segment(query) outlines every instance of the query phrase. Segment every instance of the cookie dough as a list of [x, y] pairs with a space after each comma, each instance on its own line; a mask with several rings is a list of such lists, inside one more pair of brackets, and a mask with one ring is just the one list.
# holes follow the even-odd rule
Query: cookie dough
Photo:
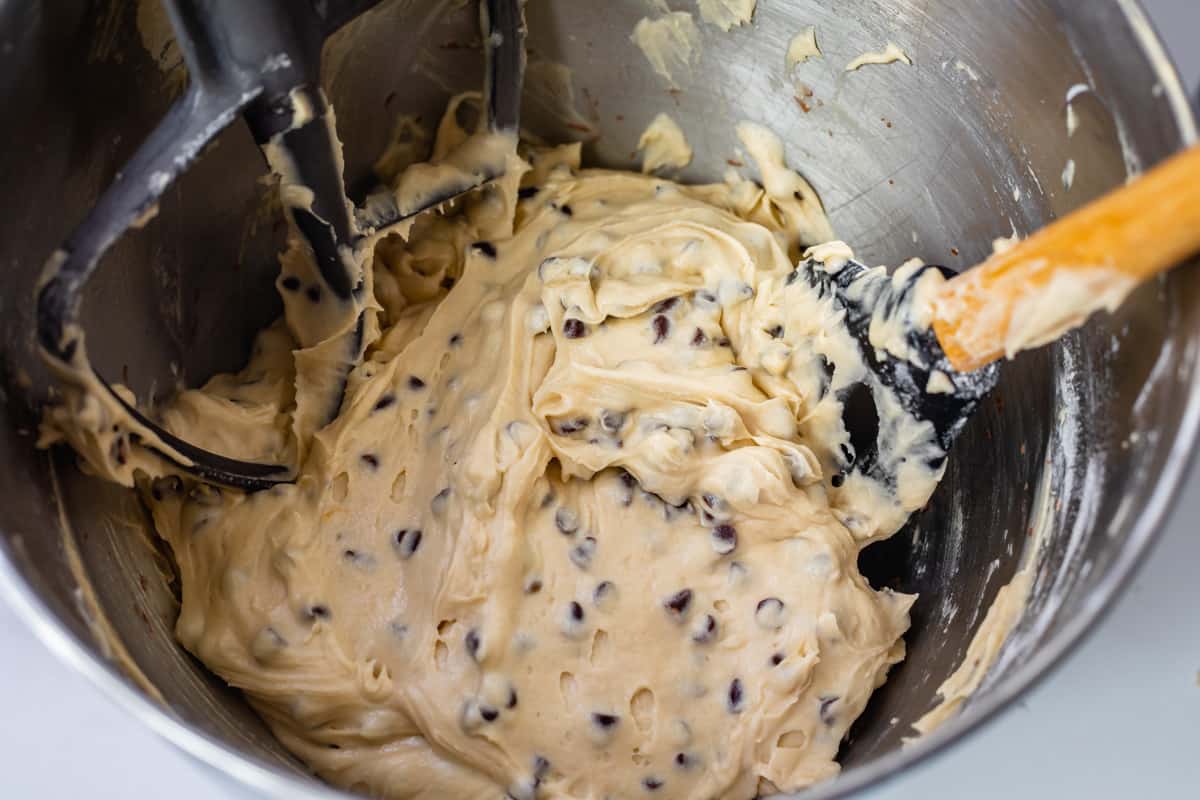
[[[911, 596], [871, 588], [856, 568], [860, 548], [897, 530], [937, 485], [940, 459], [911, 459], [892, 482], [877, 482], [845, 467], [851, 450], [840, 398], [864, 367], [835, 304], [795, 269], [807, 248], [833, 237], [815, 192], [784, 164], [780, 141], [758, 125], [741, 125], [738, 135], [758, 166], [762, 185], [731, 174], [723, 184], [688, 187], [648, 175], [580, 168], [580, 145], [522, 148], [523, 161], [502, 182], [379, 243], [367, 267], [365, 357], [350, 372], [333, 421], [317, 428], [299, 411], [337, 391], [324, 346], [331, 336], [314, 270], [298, 240], [283, 257], [278, 285], [287, 313], [259, 336], [246, 368], [181, 394], [159, 415], [165, 427], [194, 443], [234, 457], [299, 463], [297, 481], [252, 494], [197, 483], [128, 434], [133, 423], [79, 374], [64, 371], [64, 403], [48, 412], [43, 441], [69, 440], [92, 473], [138, 488], [179, 566], [183, 603], [175, 632], [184, 646], [249, 699], [284, 744], [330, 782], [375, 796], [394, 798], [749, 798], [778, 789], [794, 791], [836, 774], [838, 745], [892, 665], [902, 660]], [[899, 462], [931, 433], [898, 408], [880, 401], [880, 441]], [[850, 249], [837, 242], [809, 251], [808, 269], [837, 270]], [[464, 138], [449, 114], [433, 147]], [[415, 191], [420, 164], [394, 179]]]

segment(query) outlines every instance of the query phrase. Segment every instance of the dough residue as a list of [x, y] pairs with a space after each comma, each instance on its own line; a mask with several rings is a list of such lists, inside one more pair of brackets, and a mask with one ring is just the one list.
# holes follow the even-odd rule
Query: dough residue
[[678, 169], [687, 166], [693, 158], [693, 151], [680, 127], [671, 117], [664, 113], [659, 113], [640, 136], [637, 149], [642, 153], [642, 172], [649, 173], [668, 168]]
[[789, 73], [798, 65], [811, 59], [820, 57], [822, 54], [817, 41], [815, 26], [808, 26], [790, 40], [785, 59], [786, 69]]
[[911, 66], [913, 62], [906, 52], [893, 42], [888, 42], [885, 48], [881, 51], [865, 52], [849, 62], [845, 68], [846, 72], [856, 71], [865, 65], [885, 65], [898, 62]]
[[689, 74], [698, 56], [700, 40], [699, 30], [691, 13], [678, 11], [664, 14], [654, 18], [642, 18], [635, 27], [631, 39], [641, 50], [655, 71], [673, 87], [678, 88], [680, 78]]
[[752, 19], [758, 0], [698, 0], [699, 10], [702, 20], [727, 32], [736, 27], [749, 23]]

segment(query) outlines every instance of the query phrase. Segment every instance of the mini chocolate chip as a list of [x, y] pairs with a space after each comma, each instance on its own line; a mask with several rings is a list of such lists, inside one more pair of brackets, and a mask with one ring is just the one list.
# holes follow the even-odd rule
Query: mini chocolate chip
[[309, 607], [306, 611], [306, 615], [309, 619], [314, 621], [318, 619], [327, 620], [331, 619], [331, 610], [326, 606], [322, 604], [316, 604]]
[[499, 714], [498, 710], [489, 706], [480, 706], [479, 712], [482, 719], [487, 722], [493, 722], [498, 718]]
[[511, 709], [515, 708], [518, 704], [518, 696], [515, 688], [510, 686], [509, 691], [509, 696], [506, 704], [506, 708]]
[[283, 288], [289, 291], [298, 291], [301, 287], [301, 282], [299, 278], [293, 275], [289, 275], [282, 280], [281, 284]]
[[592, 722], [599, 727], [606, 730], [611, 729], [619, 723], [619, 717], [611, 714], [596, 712], [591, 713]]
[[461, 333], [455, 333], [450, 336], [449, 340], [449, 344], [452, 348], [461, 345], [463, 338]]
[[671, 327], [671, 322], [666, 316], [661, 314], [654, 317], [652, 321], [652, 326], [654, 333], [654, 343], [657, 344], [666, 340], [669, 335]]
[[370, 553], [365, 553], [352, 549], [347, 549], [343, 551], [343, 559], [362, 569], [370, 569], [374, 567], [375, 561], [374, 557]]
[[692, 764], [692, 760], [686, 753], [680, 752], [674, 756], [674, 763], [679, 767], [685, 769], [689, 768]]
[[663, 781], [656, 777], [650, 776], [643, 779], [642, 784], [647, 791], [653, 791], [657, 790], [663, 786]]
[[560, 507], [555, 514], [555, 525], [560, 532], [566, 535], [570, 535], [576, 532], [579, 527], [578, 515], [571, 509], [564, 507]]
[[785, 656], [781, 653], [776, 653], [771, 656], [770, 661], [771, 666], [777, 666], [783, 662]]
[[401, 529], [396, 532], [393, 539], [394, 546], [400, 558], [407, 560], [417, 551], [421, 543], [423, 535], [422, 530], [413, 528], [415, 529]]
[[693, 336], [690, 343], [692, 347], [701, 347], [707, 344], [709, 340], [708, 337], [701, 328], [697, 327], [694, 332]]
[[377, 456], [371, 453], [361, 454], [360, 458], [367, 466], [374, 470], [378, 468], [380, 462]]
[[583, 321], [577, 318], [566, 318], [563, 323], [563, 333], [566, 338], [571, 339], [577, 339], [582, 338], [588, 335], [588, 331], [587, 327]]
[[624, 486], [631, 489], [636, 487], [638, 485], [636, 477], [632, 473], [622, 468], [619, 473], [619, 478]]
[[448, 275], [443, 277], [440, 283], [441, 288], [448, 290], [453, 288], [457, 280], [453, 277]]
[[610, 433], [615, 433], [620, 431], [625, 425], [627, 418], [627, 413], [608, 410], [603, 410], [600, 415], [600, 425], [602, 429]]
[[385, 393], [375, 404], [372, 410], [377, 411], [385, 409], [396, 403], [396, 396], [391, 393]]
[[606, 580], [602, 580], [595, 588], [593, 594], [593, 603], [598, 606], [609, 596], [615, 591], [615, 586], [612, 581]]
[[693, 593], [691, 589], [683, 589], [672, 595], [662, 602], [664, 606], [670, 615], [678, 621], [682, 619], [686, 614], [692, 601]]
[[572, 548], [569, 554], [570, 560], [579, 568], [586, 571], [590, 566], [595, 554], [597, 543], [595, 537], [587, 536], [579, 544]]
[[467, 651], [473, 660], [478, 661], [479, 650], [481, 643], [477, 629], [470, 629], [464, 637], [464, 644]]
[[791, 286], [800, 276], [800, 271], [797, 269], [789, 273], [785, 280], [785, 285]]
[[843, 473], [836, 473], [831, 478], [831, 483], [834, 488], [840, 488], [844, 483], [845, 478]]
[[768, 630], [777, 630], [783, 627], [785, 607], [783, 601], [776, 597], [768, 597], [759, 601], [756, 607], [755, 618], [759, 626]]
[[497, 251], [494, 245], [490, 242], [481, 240], [473, 243], [471, 247], [487, 257], [493, 259], [497, 258]]
[[416, 391], [424, 389], [426, 385], [424, 380], [416, 376], [410, 376], [408, 379], [408, 386], [411, 390]]
[[563, 204], [559, 210], [565, 215], [569, 217], [573, 215], [573, 210], [571, 206], [567, 204]]
[[710, 642], [716, 637], [717, 629], [717, 622], [714, 616], [710, 614], [706, 614], [700, 624], [695, 630], [692, 635], [692, 640], [699, 644]]
[[572, 619], [577, 622], [581, 622], [584, 620], [585, 614], [583, 607], [576, 601], [572, 601], [569, 605], [569, 614]]
[[737, 548], [738, 538], [736, 528], [728, 524], [719, 524], [712, 529], [711, 534], [711, 543], [715, 552], [721, 555], [727, 555], [733, 552]]
[[320, 285], [311, 285], [306, 291], [307, 298], [313, 303], [319, 303], [321, 300], [322, 293]]
[[440, 516], [445, 513], [446, 508], [451, 492], [451, 488], [447, 487], [437, 493], [431, 501], [431, 511], [435, 514]]
[[550, 762], [544, 757], [536, 754], [533, 761], [533, 774], [536, 780], [542, 779], [549, 770], [551, 766]]
[[832, 725], [836, 719], [836, 715], [831, 712], [832, 706], [839, 700], [839, 696], [823, 696], [818, 699], [819, 703], [819, 717], [822, 722], [827, 725]]
[[727, 704], [728, 710], [732, 713], [739, 713], [742, 711], [743, 695], [743, 688], [741, 680], [735, 677], [732, 681], [729, 687], [727, 697]]
[[517, 195], [519, 199], [529, 199], [536, 195], [541, 190], [535, 186], [529, 186], [527, 187], [521, 187], [518, 191]]
[[721, 337], [716, 342], [719, 347], [727, 348], [731, 348], [732, 346], [731, 340], [727, 337]]
[[591, 420], [586, 417], [579, 417], [569, 420], [559, 420], [554, 423], [554, 428], [559, 435], [572, 435], [581, 432], [590, 426]]
[[537, 594], [543, 589], [543, 582], [539, 579], [534, 579], [529, 581], [525, 586], [524, 591], [528, 594]]
[[652, 312], [655, 313], [660, 314], [668, 312], [678, 305], [679, 301], [679, 297], [671, 297], [658, 302], [652, 308]]
[[774, 339], [780, 339], [784, 334], [784, 330], [783, 326], [777, 324], [765, 330], [768, 336]]

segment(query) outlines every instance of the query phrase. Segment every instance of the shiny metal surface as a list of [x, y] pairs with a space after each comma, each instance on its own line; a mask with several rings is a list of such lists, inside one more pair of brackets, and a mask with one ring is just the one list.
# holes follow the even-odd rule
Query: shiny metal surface
[[[870, 263], [894, 263], [914, 255], [961, 268], [982, 257], [995, 236], [1025, 232], [1125, 179], [1127, 166], [1152, 163], [1195, 137], [1195, 122], [1160, 46], [1132, 0], [859, 0], [764, 2], [753, 27], [723, 34], [705, 26], [700, 62], [678, 92], [668, 92], [627, 38], [648, 3], [529, 0], [532, 60], [563, 62], [573, 69], [577, 116], [569, 127], [548, 113], [526, 115], [549, 138], [582, 138], [581, 126], [600, 133], [586, 148], [594, 163], [626, 166], [641, 128], [660, 110], [670, 111], [689, 133], [698, 156], [685, 177], [712, 180], [739, 158], [731, 126], [742, 118], [767, 123], [787, 140], [789, 156], [822, 193], [837, 231]], [[945, 483], [911, 528], [862, 556], [872, 581], [919, 592], [907, 658], [873, 701], [843, 750], [844, 776], [805, 797], [832, 797], [880, 779], [947, 745], [1009, 702], [1073, 646], [1114, 596], [1152, 539], [1193, 444], [1200, 413], [1196, 365], [1200, 331], [1200, 272], [1190, 267], [1138, 292], [1124, 308], [1059, 344], [1006, 365], [1000, 389], [956, 447]], [[292, 797], [330, 795], [281, 750], [241, 700], [173, 644], [174, 607], [168, 558], [137, 531], [140, 512], [123, 494], [80, 475], [65, 452], [48, 457], [31, 447], [45, 377], [30, 348], [32, 284], [43, 261], [170, 102], [169, 84], [146, 51], [135, 3], [30, 2], [0, 5], [0, 29], [13, 47], [0, 49], [0, 103], [22, 112], [0, 134], [3, 360], [4, 422], [1, 426], [0, 587], [54, 649], [167, 738], [261, 794]], [[240, 364], [255, 331], [279, 312], [270, 284], [280, 228], [256, 176], [257, 153], [245, 132], [233, 129], [167, 199], [157, 220], [123, 243], [97, 281], [88, 321], [94, 359], [113, 376], [123, 371], [143, 399]], [[459, 4], [400, 1], [356, 25], [326, 55], [351, 178], [361, 178], [385, 142], [392, 113], [411, 109], [432, 122], [449, 91], [475, 87], [479, 68], [469, 12]], [[963, 715], [915, 746], [898, 748], [909, 724], [932, 705], [936, 686], [956, 666], [997, 589], [1011, 577], [1034, 529], [1044, 530], [1033, 599], [1003, 656]], [[81, 570], [132, 659], [169, 705], [168, 714], [135, 687], [96, 640], [94, 613], [76, 592]], [[825, 57], [799, 70], [813, 98], [783, 76], [783, 51], [792, 33], [815, 23]], [[892, 39], [917, 63], [843, 74], [842, 64]], [[1067, 139], [1064, 94], [1078, 81], [1096, 88], [1076, 101], [1080, 130]], [[1059, 178], [1068, 157], [1079, 165], [1074, 189], [1064, 192]], [[83, 569], [73, 569], [61, 522], [67, 522]]]

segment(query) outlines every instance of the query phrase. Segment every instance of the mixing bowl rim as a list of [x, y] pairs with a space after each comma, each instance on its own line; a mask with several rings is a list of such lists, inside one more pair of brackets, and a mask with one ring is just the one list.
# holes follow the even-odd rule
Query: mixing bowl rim
[[[924, 761], [966, 738], [1011, 705], [1014, 699], [1043, 681], [1096, 629], [1135, 574], [1158, 536], [1187, 476], [1200, 429], [1200, 370], [1196, 369], [1196, 348], [1187, 348], [1182, 357], [1191, 361], [1192, 377], [1185, 408], [1164, 467], [1144, 509], [1113, 564], [1097, 585], [1089, 605], [1050, 636], [1046, 644], [978, 699], [969, 701], [958, 715], [911, 746], [903, 747], [802, 793], [806, 800], [833, 800], [902, 775], [905, 769]], [[117, 674], [116, 668], [88, 647], [58, 619], [18, 571], [6, 539], [0, 538], [0, 595], [50, 651], [100, 689], [103, 694], [163, 738], [208, 767], [266, 795], [314, 798], [345, 798], [349, 795], [331, 786], [299, 780], [299, 775], [259, 762], [177, 718]], [[1163, 89], [1177, 125], [1181, 147], [1198, 142], [1196, 117], [1190, 99], [1161, 40], [1137, 0], [1115, 0]]]

